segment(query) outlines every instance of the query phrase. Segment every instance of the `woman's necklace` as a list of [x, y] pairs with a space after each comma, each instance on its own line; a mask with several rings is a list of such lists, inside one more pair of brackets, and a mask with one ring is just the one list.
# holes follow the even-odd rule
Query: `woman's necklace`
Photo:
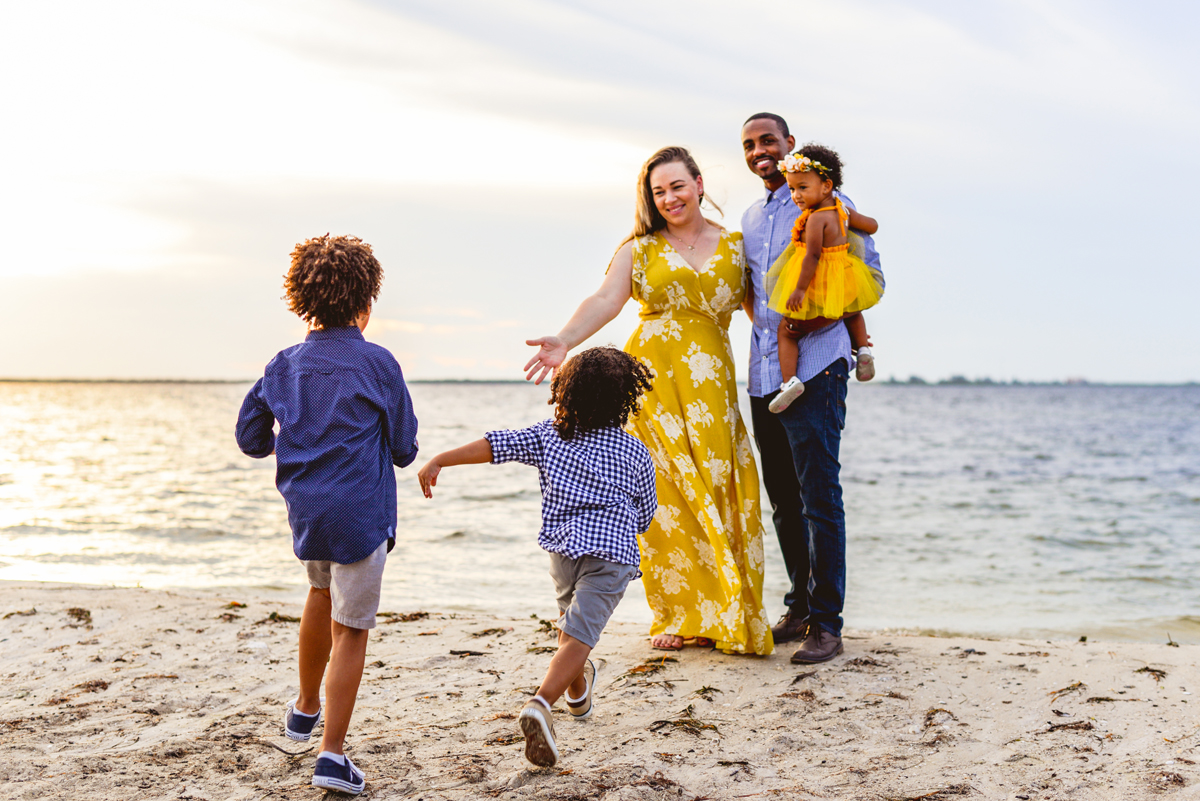
[[695, 250], [695, 244], [705, 231], [701, 229], [694, 239], [692, 244], [687, 244], [682, 238], [675, 234], [671, 234], [679, 243], [686, 247], [689, 251], [694, 252]]

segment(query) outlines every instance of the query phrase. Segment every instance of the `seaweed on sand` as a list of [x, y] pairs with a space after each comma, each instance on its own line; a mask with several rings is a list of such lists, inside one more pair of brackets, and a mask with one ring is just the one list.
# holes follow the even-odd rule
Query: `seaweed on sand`
[[1074, 692], [1081, 691], [1086, 688], [1086, 685], [1081, 682], [1077, 681], [1063, 688], [1047, 693], [1053, 700], [1057, 700], [1061, 697]]
[[387, 618], [383, 621], [388, 624], [400, 622], [411, 622], [428, 618], [430, 613], [423, 611], [416, 611], [407, 613], [383, 612], [377, 613], [377, 617]]
[[479, 638], [487, 636], [502, 635], [512, 630], [511, 629], [501, 628], [490, 628], [477, 632], [475, 632], [470, 635], [474, 638]]
[[1147, 666], [1135, 670], [1134, 673], [1145, 673], [1150, 675], [1158, 682], [1160, 682], [1168, 676], [1166, 671]]
[[975, 789], [970, 785], [965, 783], [952, 785], [924, 794], [913, 796], [894, 796], [888, 797], [887, 801], [941, 801], [956, 796], [963, 796], [971, 794]]
[[689, 704], [680, 714], [677, 718], [670, 720], [661, 720], [655, 721], [648, 727], [650, 731], [657, 731], [670, 727], [670, 731], [683, 730], [698, 736], [705, 730], [711, 730], [720, 735], [719, 731], [715, 725], [703, 721], [695, 717], [694, 705]]

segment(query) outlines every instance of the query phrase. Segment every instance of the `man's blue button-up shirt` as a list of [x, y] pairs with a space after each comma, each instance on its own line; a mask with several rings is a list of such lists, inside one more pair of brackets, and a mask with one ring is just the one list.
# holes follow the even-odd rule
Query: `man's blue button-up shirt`
[[[303, 560], [326, 560], [348, 565], [367, 557], [395, 532], [397, 513], [395, 466], [403, 467], [415, 460], [417, 423], [398, 362], [387, 349], [366, 341], [357, 326], [311, 331], [304, 342], [280, 352], [266, 367], [264, 377], [255, 384], [243, 401], [236, 428], [236, 439], [243, 453], [259, 459], [276, 452], [277, 486], [286, 503], [297, 557]], [[279, 423], [278, 437], [272, 431], [276, 419]]]
[[[766, 191], [764, 199], [751, 205], [742, 216], [742, 228], [748, 274], [754, 295], [754, 317], [751, 337], [748, 393], [755, 397], [764, 397], [778, 390], [783, 379], [778, 359], [777, 329], [783, 317], [768, 307], [765, 278], [775, 261], [791, 242], [792, 228], [801, 210], [792, 200], [787, 183], [773, 191]], [[837, 322], [804, 337], [799, 341], [799, 357], [796, 375], [802, 381], [808, 381], [839, 358], [844, 359], [850, 368], [854, 367], [849, 337], [844, 325]], [[857, 232], [863, 238], [865, 262], [878, 269], [880, 262], [872, 238]], [[851, 209], [855, 204], [838, 191], [837, 196]]]

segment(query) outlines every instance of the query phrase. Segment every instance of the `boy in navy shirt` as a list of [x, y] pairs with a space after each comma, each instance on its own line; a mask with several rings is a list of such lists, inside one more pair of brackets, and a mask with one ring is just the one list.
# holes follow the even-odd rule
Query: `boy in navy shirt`
[[595, 668], [588, 657], [630, 581], [640, 575], [637, 537], [648, 529], [657, 507], [653, 462], [645, 445], [622, 429], [643, 393], [652, 386], [648, 367], [625, 352], [607, 346], [585, 350], [560, 367], [552, 384], [550, 402], [556, 405], [554, 418], [524, 429], [492, 431], [479, 440], [435, 456], [417, 473], [423, 492], [429, 498], [442, 467], [460, 464], [517, 461], [538, 467], [542, 498], [542, 526], [537, 542], [551, 555], [550, 573], [555, 582], [559, 609], [559, 647], [534, 698], [524, 706], [517, 721], [526, 739], [525, 754], [530, 763], [547, 768], [558, 760], [551, 706], [565, 693], [569, 715], [577, 721], [591, 716]]
[[304, 562], [311, 586], [301, 620], [299, 636], [299, 694], [285, 712], [285, 735], [296, 740], [308, 740], [322, 715], [320, 687], [324, 677], [326, 689], [325, 728], [312, 782], [313, 786], [357, 794], [365, 788], [365, 777], [342, 751], [364, 666], [369, 629], [374, 628], [386, 556], [394, 542], [397, 515], [395, 469], [415, 460], [417, 423], [399, 365], [389, 351], [362, 338], [382, 282], [382, 269], [368, 245], [355, 237], [325, 235], [295, 246], [285, 284], [288, 307], [310, 325], [305, 342], [279, 352], [247, 395], [239, 413], [235, 437], [242, 451], [253, 458], [276, 455], [278, 488], [287, 506], [295, 554]]

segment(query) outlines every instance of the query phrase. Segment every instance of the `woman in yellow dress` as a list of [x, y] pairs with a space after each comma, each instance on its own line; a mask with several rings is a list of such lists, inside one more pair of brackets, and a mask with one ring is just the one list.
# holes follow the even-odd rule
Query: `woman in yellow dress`
[[599, 291], [585, 299], [558, 335], [526, 341], [540, 350], [526, 366], [527, 377], [539, 382], [564, 361], [568, 352], [615, 318], [630, 297], [640, 302], [639, 324], [624, 349], [646, 362], [655, 380], [629, 430], [648, 447], [655, 464], [659, 506], [653, 524], [640, 541], [643, 582], [654, 619], [651, 628], [654, 648], [678, 650], [686, 639], [711, 640], [725, 652], [767, 654], [773, 651], [771, 631], [762, 602], [763, 552], [758, 475], [745, 426], [738, 410], [733, 361], [727, 330], [731, 315], [742, 303], [746, 293], [745, 262], [741, 234], [729, 232], [704, 217], [699, 207], [703, 196], [703, 177], [687, 150], [675, 146], [660, 150], [645, 163], [639, 176], [635, 230], [616, 252]]

